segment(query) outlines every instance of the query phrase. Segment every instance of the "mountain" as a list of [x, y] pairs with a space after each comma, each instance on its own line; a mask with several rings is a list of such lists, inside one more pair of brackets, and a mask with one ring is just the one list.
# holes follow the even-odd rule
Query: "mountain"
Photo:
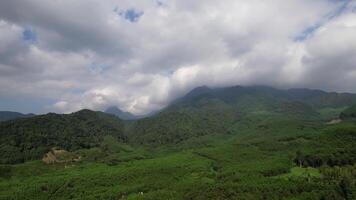
[[320, 108], [331, 107], [335, 108], [340, 107], [350, 106], [354, 104], [355, 104], [355, 102], [356, 94], [348, 93], [324, 92], [326, 91], [307, 89], [291, 89], [286, 91], [290, 99], [297, 100], [301, 101], [316, 108]]
[[123, 133], [124, 127], [122, 120], [116, 117], [100, 112], [96, 112], [88, 110], [83, 110], [70, 114], [57, 114], [51, 113], [44, 115], [40, 115], [29, 118], [21, 118], [0, 123], [0, 163], [19, 163], [27, 160], [38, 159], [51, 149], [51, 148], [56, 147], [71, 151], [86, 148], [90, 148], [98, 146], [103, 139], [104, 136], [110, 135], [120, 141], [126, 141], [126, 138]]
[[31, 117], [35, 116], [35, 115], [31, 113], [27, 114], [23, 114], [18, 112], [4, 111], [0, 111], [0, 122], [2, 121], [13, 120], [11, 119], [22, 118]]
[[185, 102], [193, 100], [197, 98], [207, 98], [205, 97], [222, 99], [223, 101], [228, 102], [238, 101], [248, 96], [252, 96], [268, 98], [273, 98], [278, 100], [291, 101], [299, 101], [309, 105], [315, 108], [332, 107], [340, 107], [353, 105], [356, 101], [356, 94], [346, 93], [327, 92], [320, 90], [302, 88], [290, 89], [286, 90], [278, 89], [266, 86], [232, 86], [234, 87], [217, 88], [213, 89], [205, 87], [201, 87], [194, 89], [186, 95], [178, 100], [176, 102]]
[[139, 118], [143, 118], [141, 116], [137, 116], [130, 113], [129, 112], [125, 112], [119, 109], [118, 107], [113, 106], [108, 108], [105, 111], [105, 113], [111, 114], [116, 116], [124, 120], [134, 120]]
[[238, 86], [222, 88], [210, 88], [203, 86], [192, 90], [182, 97], [173, 102], [172, 104], [155, 116], [137, 121], [130, 132], [131, 141], [143, 144], [145, 143], [158, 145], [161, 144], [169, 144], [182, 142], [190, 138], [211, 134], [220, 134], [233, 132], [233, 127], [243, 120], [250, 119], [254, 120], [258, 117], [271, 118], [277, 117], [298, 120], [321, 120], [319, 110], [327, 108], [335, 108], [346, 107], [356, 103], [356, 95], [344, 93], [330, 93], [319, 90], [303, 89], [297, 89], [283, 90], [265, 86]]

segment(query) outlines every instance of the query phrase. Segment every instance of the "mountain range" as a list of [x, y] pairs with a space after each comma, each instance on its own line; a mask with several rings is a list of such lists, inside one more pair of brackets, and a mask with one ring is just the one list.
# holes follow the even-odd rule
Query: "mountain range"
[[153, 115], [138, 119], [137, 117], [113, 107], [103, 112], [84, 109], [70, 114], [59, 114], [53, 113], [9, 120], [0, 122], [0, 199], [163, 199], [326, 199], [355, 199], [356, 195], [356, 94], [328, 92], [308, 89], [295, 89], [283, 90], [265, 86], [238, 86], [219, 88], [204, 87], [194, 89]]
[[36, 115], [31, 113], [27, 114], [23, 114], [18, 112], [4, 111], [0, 111], [0, 122], [3, 121], [4, 121], [20, 118], [32, 117]]
[[[282, 90], [264, 86], [251, 86], [247, 87], [235, 86], [234, 87], [218, 88], [199, 87], [191, 91], [184, 96], [176, 100], [169, 106], [153, 116], [144, 118], [122, 111], [116, 107], [110, 107], [104, 113], [84, 110], [67, 115], [50, 113], [49, 114], [30, 117], [26, 115], [15, 115], [22, 118], [1, 123], [0, 134], [1, 132], [0, 148], [2, 152], [2, 162], [18, 162], [38, 157], [54, 145], [71, 150], [94, 147], [100, 144], [104, 135], [111, 135], [119, 138], [123, 141], [133, 144], [145, 144], [156, 145], [181, 143], [191, 138], [212, 134], [235, 133], [234, 128], [244, 121], [258, 117], [284, 117], [307, 120], [321, 120], [324, 109], [334, 110], [346, 108], [356, 103], [356, 95], [344, 93], [330, 93], [319, 90], [299, 89]], [[123, 123], [122, 119], [135, 121]], [[25, 155], [18, 158], [9, 155]], [[31, 155], [27, 155], [25, 149], [29, 150]], [[15, 114], [10, 112], [8, 118]], [[112, 115], [118, 116], [113, 119]], [[35, 144], [30, 142], [35, 140]]]

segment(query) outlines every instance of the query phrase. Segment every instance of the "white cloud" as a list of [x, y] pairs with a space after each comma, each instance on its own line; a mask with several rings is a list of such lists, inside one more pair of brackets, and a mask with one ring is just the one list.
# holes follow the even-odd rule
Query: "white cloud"
[[[123, 109], [139, 114], [162, 108], [175, 98], [199, 85], [222, 86], [241, 84], [265, 84], [282, 87], [311, 87], [342, 91], [355, 91], [355, 59], [356, 47], [355, 34], [356, 15], [354, 2], [319, 0], [270, 0], [266, 1], [254, 0], [247, 1], [239, 0], [216, 1], [210, 0], [167, 0], [160, 6], [154, 1], [111, 0], [107, 1], [83, 0], [74, 1], [14, 0], [0, 2], [0, 91], [0, 95], [18, 98], [26, 96], [53, 99], [54, 105], [44, 105], [44, 111], [71, 112], [83, 108], [101, 110], [112, 105], [116, 105]], [[115, 9], [124, 12], [131, 9], [144, 13], [136, 20], [130, 21], [119, 15]], [[36, 42], [30, 43], [23, 40], [23, 32], [29, 26], [36, 34]], [[308, 37], [297, 42], [298, 37], [307, 31]], [[332, 18], [327, 17], [338, 12], [343, 5], [347, 7]]]

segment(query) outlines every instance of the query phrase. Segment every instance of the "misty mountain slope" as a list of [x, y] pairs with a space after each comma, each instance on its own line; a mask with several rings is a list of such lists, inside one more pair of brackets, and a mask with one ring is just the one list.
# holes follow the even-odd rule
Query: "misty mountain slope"
[[115, 106], [112, 106], [108, 108], [103, 112], [114, 115], [118, 117], [123, 120], [135, 120], [144, 118], [152, 116], [158, 112], [159, 111], [153, 111], [149, 113], [142, 115], [135, 115], [129, 112], [125, 112], [120, 109], [119, 108]]
[[16, 163], [39, 158], [52, 147], [59, 147], [68, 150], [75, 150], [83, 148], [91, 148], [99, 145], [105, 135], [110, 135], [121, 141], [125, 141], [126, 139], [123, 133], [123, 122], [118, 118], [104, 113], [87, 110], [82, 110], [75, 113], [69, 114], [58, 114], [50, 113], [45, 115], [41, 115], [30, 118], [25, 118], [4, 122], [0, 124], [0, 152], [2, 152], [0, 156], [0, 163]]
[[308, 104], [314, 108], [333, 107], [339, 107], [350, 106], [356, 103], [356, 94], [347, 93], [343, 93], [327, 92], [321, 90], [305, 89], [292, 89], [286, 90], [276, 89], [271, 87], [265, 86], [235, 86], [231, 87], [219, 88], [211, 89], [207, 87], [200, 87], [195, 89], [190, 92], [185, 96], [176, 101], [175, 103], [184, 102], [188, 102], [205, 96], [208, 97], [212, 97], [220, 99], [229, 104], [234, 103], [239, 101], [247, 96], [250, 96], [254, 98], [263, 98], [271, 100], [299, 101]]
[[129, 136], [133, 142], [156, 144], [176, 143], [187, 139], [193, 137], [211, 134], [220, 134], [231, 133], [231, 127], [243, 119], [248, 115], [254, 114], [269, 117], [277, 115], [298, 120], [316, 120], [320, 118], [319, 114], [312, 106], [305, 102], [297, 100], [297, 98], [292, 98], [288, 91], [262, 86], [245, 87], [235, 86], [235, 87], [212, 89], [205, 87], [200, 87], [193, 90], [183, 97], [175, 101], [168, 107], [158, 114], [150, 118], [142, 120], [138, 120], [131, 131]]
[[31, 113], [29, 114], [24, 114], [16, 112], [6, 111], [0, 111], [0, 122], [3, 121], [4, 121], [20, 118], [32, 117], [35, 116], [35, 115]]
[[216, 99], [203, 99], [193, 105], [194, 106], [188, 105], [173, 106], [152, 117], [138, 120], [134, 125], [129, 136], [133, 142], [155, 144], [178, 143], [192, 137], [205, 135], [213, 133], [217, 133], [226, 132], [231, 124], [238, 118], [238, 114], [234, 112], [230, 106]]
[[114, 106], [110, 107], [105, 110], [105, 113], [111, 114], [116, 116], [124, 120], [132, 120], [140, 118], [140, 116], [137, 116], [132, 114], [128, 112], [125, 112]]
[[[275, 121], [283, 119], [285, 123], [308, 123], [323, 120], [317, 110], [327, 105], [334, 106], [346, 106], [355, 101], [353, 94], [337, 94], [305, 89], [281, 90], [263, 86], [254, 86], [248, 87], [236, 86], [232, 87], [212, 89], [205, 87], [196, 88], [183, 97], [176, 101], [156, 115], [135, 121], [128, 121], [124, 122], [118, 118], [108, 114], [84, 110], [67, 115], [50, 114], [27, 118], [19, 119], [1, 123], [0, 128], [0, 148], [3, 153], [1, 162], [20, 162], [40, 157], [49, 147], [58, 146], [68, 150], [74, 150], [98, 146], [105, 135], [110, 135], [121, 141], [127, 141], [136, 144], [151, 144], [155, 145], [180, 143], [189, 139], [208, 135], [240, 133], [244, 123], [248, 122], [253, 126], [261, 121]], [[312, 102], [316, 99], [322, 99], [324, 103], [322, 106], [314, 106]], [[259, 127], [267, 127], [270, 125], [261, 123]]]
[[[304, 102], [313, 107], [318, 109], [327, 107], [336, 108], [352, 106], [352, 105], [356, 104], [356, 94], [347, 93], [325, 92], [316, 90], [302, 89], [295, 89], [293, 90], [288, 90], [289, 95], [294, 99]], [[290, 92], [296, 90], [303, 90], [305, 96], [303, 97], [296, 97], [294, 92]]]

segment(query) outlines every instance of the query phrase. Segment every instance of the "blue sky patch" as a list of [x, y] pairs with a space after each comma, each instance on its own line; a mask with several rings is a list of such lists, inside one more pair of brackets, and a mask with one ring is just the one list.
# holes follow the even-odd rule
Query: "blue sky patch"
[[36, 42], [37, 40], [37, 35], [35, 31], [31, 28], [25, 28], [25, 30], [24, 30], [22, 35], [22, 39], [29, 42]]
[[144, 13], [143, 11], [138, 11], [135, 9], [133, 9], [133, 8], [122, 11], [119, 10], [117, 6], [114, 10], [114, 12], [118, 14], [120, 16], [129, 21], [133, 23], [138, 22], [140, 18]]
[[156, 5], [159, 7], [164, 6], [164, 3], [162, 1], [158, 0], [156, 1]]
[[89, 67], [90, 72], [96, 74], [102, 74], [109, 70], [111, 67], [111, 65], [107, 64], [100, 64], [96, 62], [93, 62]]
[[340, 2], [344, 2], [342, 4], [330, 13], [328, 14], [319, 21], [313, 25], [308, 27], [293, 39], [296, 41], [304, 41], [318, 29], [326, 23], [339, 16], [344, 13], [347, 9], [349, 4], [351, 1], [349, 0], [340, 0]]
[[309, 37], [311, 35], [319, 28], [325, 23], [323, 23], [320, 22], [312, 26], [308, 27], [301, 33], [296, 37], [295, 36], [295, 41], [303, 41]]

